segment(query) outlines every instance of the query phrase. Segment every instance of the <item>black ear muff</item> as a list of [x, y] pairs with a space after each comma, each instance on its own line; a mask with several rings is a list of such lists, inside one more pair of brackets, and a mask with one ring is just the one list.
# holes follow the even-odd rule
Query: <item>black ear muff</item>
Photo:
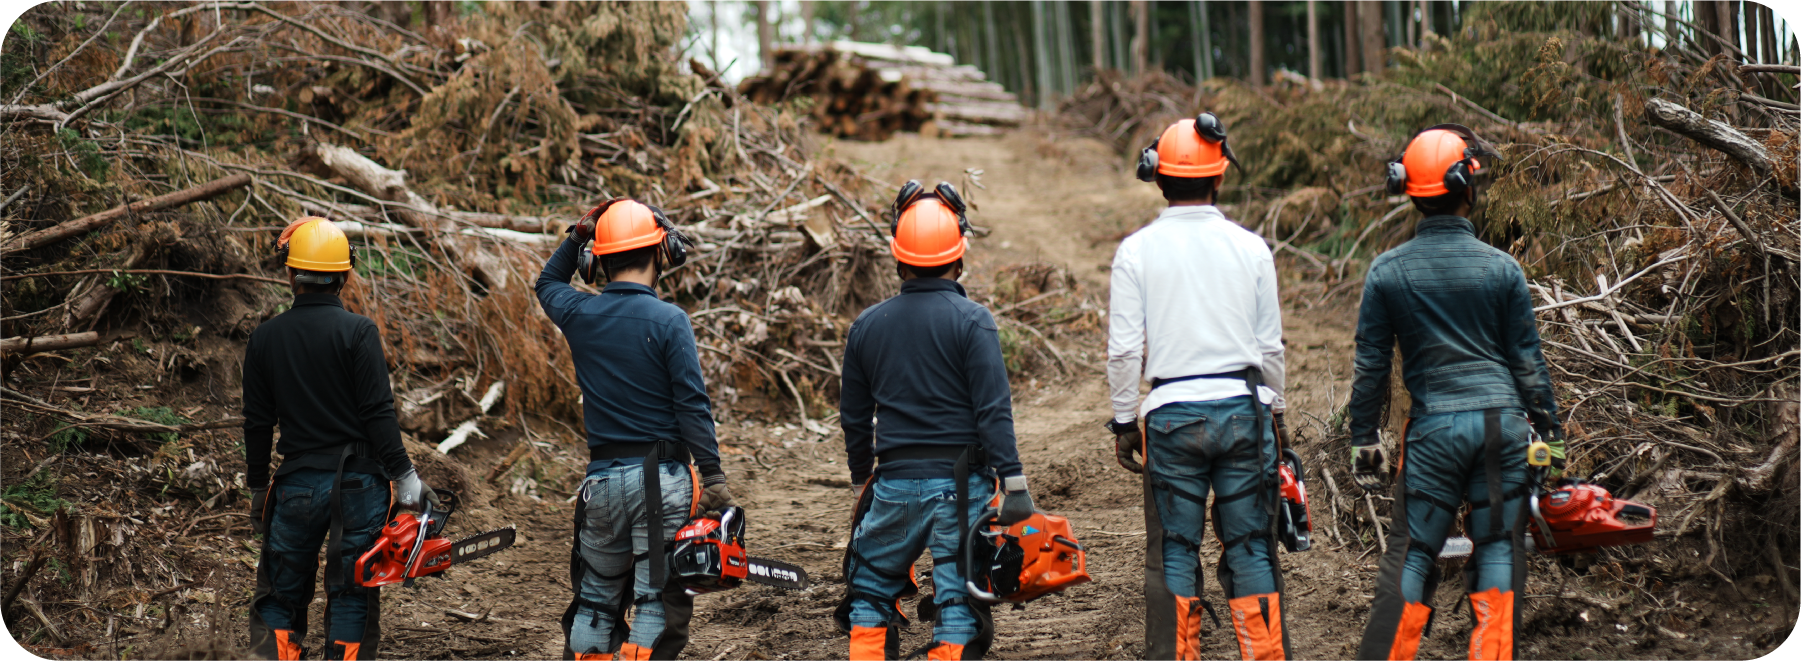
[[1462, 194], [1473, 185], [1473, 176], [1470, 169], [1474, 149], [1466, 149], [1464, 153], [1464, 159], [1458, 161], [1450, 166], [1444, 174], [1443, 184], [1449, 194]]
[[940, 181], [935, 188], [935, 195], [957, 214], [960, 232], [966, 235], [972, 231], [971, 226], [967, 218], [967, 205], [951, 183]]
[[1386, 172], [1386, 192], [1390, 195], [1399, 195], [1404, 192], [1407, 178], [1406, 169], [1401, 160], [1398, 158], [1387, 163]]
[[577, 276], [585, 283], [592, 285], [596, 284], [600, 277], [600, 259], [591, 253], [592, 241], [588, 241], [579, 246], [577, 258]]
[[1210, 112], [1203, 112], [1196, 117], [1194, 124], [1196, 131], [1204, 138], [1212, 142], [1221, 143], [1225, 142], [1227, 138], [1226, 128], [1216, 115]]
[[1154, 182], [1158, 163], [1158, 157], [1157, 150], [1160, 144], [1160, 137], [1148, 147], [1142, 150], [1136, 168], [1136, 179], [1145, 182]]
[[906, 209], [919, 199], [924, 192], [924, 186], [917, 180], [908, 180], [900, 189], [891, 208], [891, 226], [890, 231], [891, 237], [897, 231], [899, 218]]
[[688, 258], [688, 249], [692, 245], [692, 241], [676, 227], [658, 206], [645, 205], [651, 209], [654, 219], [658, 226], [665, 230], [666, 235], [661, 247], [661, 253], [664, 270], [672, 270], [685, 264]]

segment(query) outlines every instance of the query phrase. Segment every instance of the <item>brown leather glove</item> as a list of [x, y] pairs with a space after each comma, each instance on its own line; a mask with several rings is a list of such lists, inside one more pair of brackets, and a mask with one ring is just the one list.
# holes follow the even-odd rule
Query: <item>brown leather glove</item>
[[725, 508], [738, 505], [726, 484], [723, 481], [705, 486], [701, 495], [700, 508], [701, 512], [716, 512]]

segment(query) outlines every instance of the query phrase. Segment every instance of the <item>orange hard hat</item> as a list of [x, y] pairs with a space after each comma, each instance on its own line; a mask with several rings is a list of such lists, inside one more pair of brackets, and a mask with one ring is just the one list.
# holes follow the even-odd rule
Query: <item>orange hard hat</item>
[[951, 263], [963, 255], [968, 245], [957, 213], [937, 197], [922, 197], [902, 211], [894, 226], [893, 235], [890, 240], [892, 254], [901, 262], [912, 266], [931, 267]]
[[1156, 172], [1164, 175], [1187, 178], [1201, 178], [1222, 175], [1229, 162], [1222, 149], [1222, 142], [1206, 140], [1196, 131], [1194, 119], [1183, 119], [1169, 126], [1158, 139]]
[[667, 233], [656, 220], [653, 210], [645, 204], [635, 200], [626, 199], [610, 204], [594, 223], [592, 249], [592, 255], [606, 255], [659, 244], [665, 240]]
[[[1467, 190], [1472, 176], [1484, 173], [1483, 165], [1475, 159], [1478, 146], [1469, 142], [1455, 131], [1433, 127], [1418, 134], [1408, 145], [1399, 160], [1406, 173], [1404, 193], [1412, 197], [1436, 197]], [[1466, 159], [1470, 162], [1464, 168], [1457, 168], [1458, 164]], [[1451, 172], [1455, 167], [1460, 172]]]

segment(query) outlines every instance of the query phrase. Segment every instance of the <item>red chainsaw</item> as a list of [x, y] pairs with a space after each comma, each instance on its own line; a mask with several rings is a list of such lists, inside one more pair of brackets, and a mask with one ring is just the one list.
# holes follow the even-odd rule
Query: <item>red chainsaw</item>
[[412, 586], [414, 578], [435, 574], [443, 578], [443, 572], [451, 566], [498, 552], [514, 544], [516, 532], [512, 526], [490, 531], [452, 542], [440, 535], [449, 517], [457, 508], [458, 499], [455, 493], [440, 489], [433, 489], [439, 500], [437, 505], [425, 503], [420, 512], [401, 511], [387, 524], [371, 549], [358, 558], [355, 567], [357, 582], [365, 587], [378, 587], [404, 581], [406, 586]]
[[[1649, 543], [1653, 541], [1657, 516], [1655, 508], [1637, 502], [1613, 497], [1607, 489], [1598, 484], [1578, 478], [1562, 478], [1549, 493], [1542, 488], [1542, 473], [1550, 464], [1549, 450], [1543, 442], [1535, 439], [1528, 449], [1528, 461], [1533, 473], [1533, 486], [1527, 505], [1530, 519], [1526, 533], [1533, 548], [1544, 555], [1562, 555], [1594, 551], [1602, 547]], [[1474, 546], [1466, 537], [1449, 538], [1438, 558], [1469, 556]]]
[[692, 520], [676, 533], [670, 561], [670, 577], [691, 595], [695, 595], [731, 589], [739, 586], [745, 580], [790, 590], [805, 590], [811, 587], [806, 571], [801, 567], [784, 562], [747, 556], [744, 547], [745, 516], [741, 507], [729, 506], [713, 514], [704, 514]]

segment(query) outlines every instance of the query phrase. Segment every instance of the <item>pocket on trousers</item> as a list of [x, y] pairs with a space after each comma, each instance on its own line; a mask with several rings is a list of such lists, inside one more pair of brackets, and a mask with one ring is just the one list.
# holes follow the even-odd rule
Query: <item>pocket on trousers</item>
[[614, 535], [614, 527], [611, 514], [616, 504], [612, 502], [609, 479], [604, 478], [587, 480], [581, 488], [583, 515], [583, 522], [580, 536], [582, 545], [597, 549], [602, 545], [610, 541]]
[[269, 534], [280, 547], [297, 548], [304, 545], [307, 531], [314, 517], [313, 492], [311, 488], [303, 485], [289, 485], [277, 484], [273, 494], [274, 502], [266, 506], [274, 508]]
[[388, 512], [388, 485], [384, 482], [374, 482], [373, 478], [364, 478], [364, 486], [352, 489], [345, 489], [340, 496], [344, 512], [344, 529], [371, 535], [379, 534], [380, 529], [386, 524], [385, 518]]
[[910, 503], [886, 500], [878, 496], [872, 496], [872, 504], [870, 509], [856, 531], [856, 542], [859, 552], [869, 557], [880, 548], [892, 546], [904, 542], [909, 522]]

